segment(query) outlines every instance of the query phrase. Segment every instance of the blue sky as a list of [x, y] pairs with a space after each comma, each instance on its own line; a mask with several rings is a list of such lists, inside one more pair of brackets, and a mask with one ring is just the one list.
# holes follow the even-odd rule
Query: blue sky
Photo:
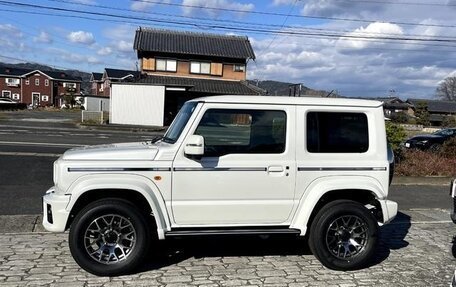
[[[0, 3], [0, 62], [37, 62], [58, 67], [102, 72], [103, 67], [135, 69], [136, 57], [132, 45], [135, 30], [139, 26], [188, 30], [213, 33], [248, 35], [258, 58], [248, 64], [248, 79], [277, 80], [303, 84], [314, 89], [335, 90], [345, 96], [384, 96], [392, 94], [404, 98], [432, 98], [437, 84], [446, 77], [456, 75], [456, 0], [435, 0], [431, 2], [423, 0], [378, 1], [370, 0], [269, 0], [263, 1], [233, 0], [143, 0], [139, 1], [75, 0], [44, 0], [38, 1], [6, 0]], [[92, 15], [13, 5], [9, 2], [94, 12], [100, 15]], [[121, 15], [125, 18], [113, 18], [106, 14]], [[254, 12], [278, 13], [282, 15], [260, 14]], [[391, 38], [406, 38], [409, 40], [387, 40]], [[280, 35], [274, 34], [271, 30], [285, 33]], [[82, 19], [74, 16], [80, 16], [92, 19]], [[224, 25], [225, 29], [213, 28]], [[64, 15], [73, 17], [63, 17], [54, 15]]]

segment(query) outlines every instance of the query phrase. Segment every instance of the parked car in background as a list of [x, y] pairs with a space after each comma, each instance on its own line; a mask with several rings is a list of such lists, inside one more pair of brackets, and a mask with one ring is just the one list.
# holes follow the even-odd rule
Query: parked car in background
[[442, 129], [431, 134], [419, 135], [413, 137], [406, 140], [404, 144], [405, 148], [406, 148], [435, 151], [439, 150], [444, 143], [446, 141], [455, 136], [456, 136], [456, 128], [451, 128], [447, 129]]
[[16, 104], [16, 102], [9, 98], [3, 97], [1, 97], [0, 100], [0, 104]]

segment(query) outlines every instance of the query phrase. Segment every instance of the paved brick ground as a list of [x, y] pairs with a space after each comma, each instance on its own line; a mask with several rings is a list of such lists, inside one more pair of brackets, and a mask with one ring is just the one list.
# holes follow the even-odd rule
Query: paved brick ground
[[310, 253], [302, 240], [283, 238], [260, 239], [256, 237], [179, 240], [170, 241], [157, 247], [159, 253], [144, 264], [143, 270], [131, 275], [112, 278], [95, 277], [81, 270], [72, 259], [67, 246], [67, 234], [31, 233], [9, 234], [0, 234], [0, 286], [31, 286], [38, 285], [63, 286], [248, 286], [448, 286], [456, 263], [453, 253], [453, 238], [456, 234], [456, 226], [448, 221], [448, 211], [440, 210], [417, 210], [404, 214], [400, 214], [395, 222], [382, 228], [382, 234], [376, 262], [370, 268], [352, 272], [335, 272], [324, 268]]

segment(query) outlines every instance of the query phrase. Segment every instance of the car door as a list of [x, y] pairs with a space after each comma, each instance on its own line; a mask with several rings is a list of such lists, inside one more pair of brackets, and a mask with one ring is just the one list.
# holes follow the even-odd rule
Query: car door
[[295, 162], [294, 136], [295, 122], [294, 107], [281, 107], [264, 105], [216, 104], [205, 103], [187, 137], [193, 134], [203, 135], [205, 142], [205, 155], [200, 158], [190, 158], [184, 154], [185, 140], [176, 156], [173, 166], [172, 195], [172, 208], [176, 225], [230, 225], [286, 224], [294, 204], [295, 174], [296, 167]]

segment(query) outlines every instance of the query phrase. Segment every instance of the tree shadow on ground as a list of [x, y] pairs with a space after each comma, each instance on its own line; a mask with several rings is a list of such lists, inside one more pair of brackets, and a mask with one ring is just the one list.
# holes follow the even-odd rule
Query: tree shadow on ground
[[[143, 265], [139, 271], [143, 272], [177, 264], [190, 258], [231, 257], [244, 257], [282, 256], [291, 255], [297, 256], [306, 255], [312, 255], [307, 243], [307, 237], [301, 237], [286, 235], [256, 236], [216, 236], [179, 238], [162, 241], [157, 241], [151, 244], [151, 253], [147, 260]], [[371, 262], [370, 266], [379, 264], [389, 257], [390, 250], [396, 250], [406, 247], [409, 243], [404, 240], [411, 225], [410, 216], [399, 212], [394, 221], [380, 228], [379, 242], [374, 260]]]
[[380, 230], [379, 243], [377, 249], [376, 255], [374, 259], [371, 264], [371, 266], [376, 265], [382, 262], [388, 258], [391, 250], [396, 250], [404, 248], [408, 246], [409, 244], [405, 239], [411, 226], [411, 217], [408, 215], [401, 212], [398, 212], [397, 216], [392, 222], [381, 227]]

